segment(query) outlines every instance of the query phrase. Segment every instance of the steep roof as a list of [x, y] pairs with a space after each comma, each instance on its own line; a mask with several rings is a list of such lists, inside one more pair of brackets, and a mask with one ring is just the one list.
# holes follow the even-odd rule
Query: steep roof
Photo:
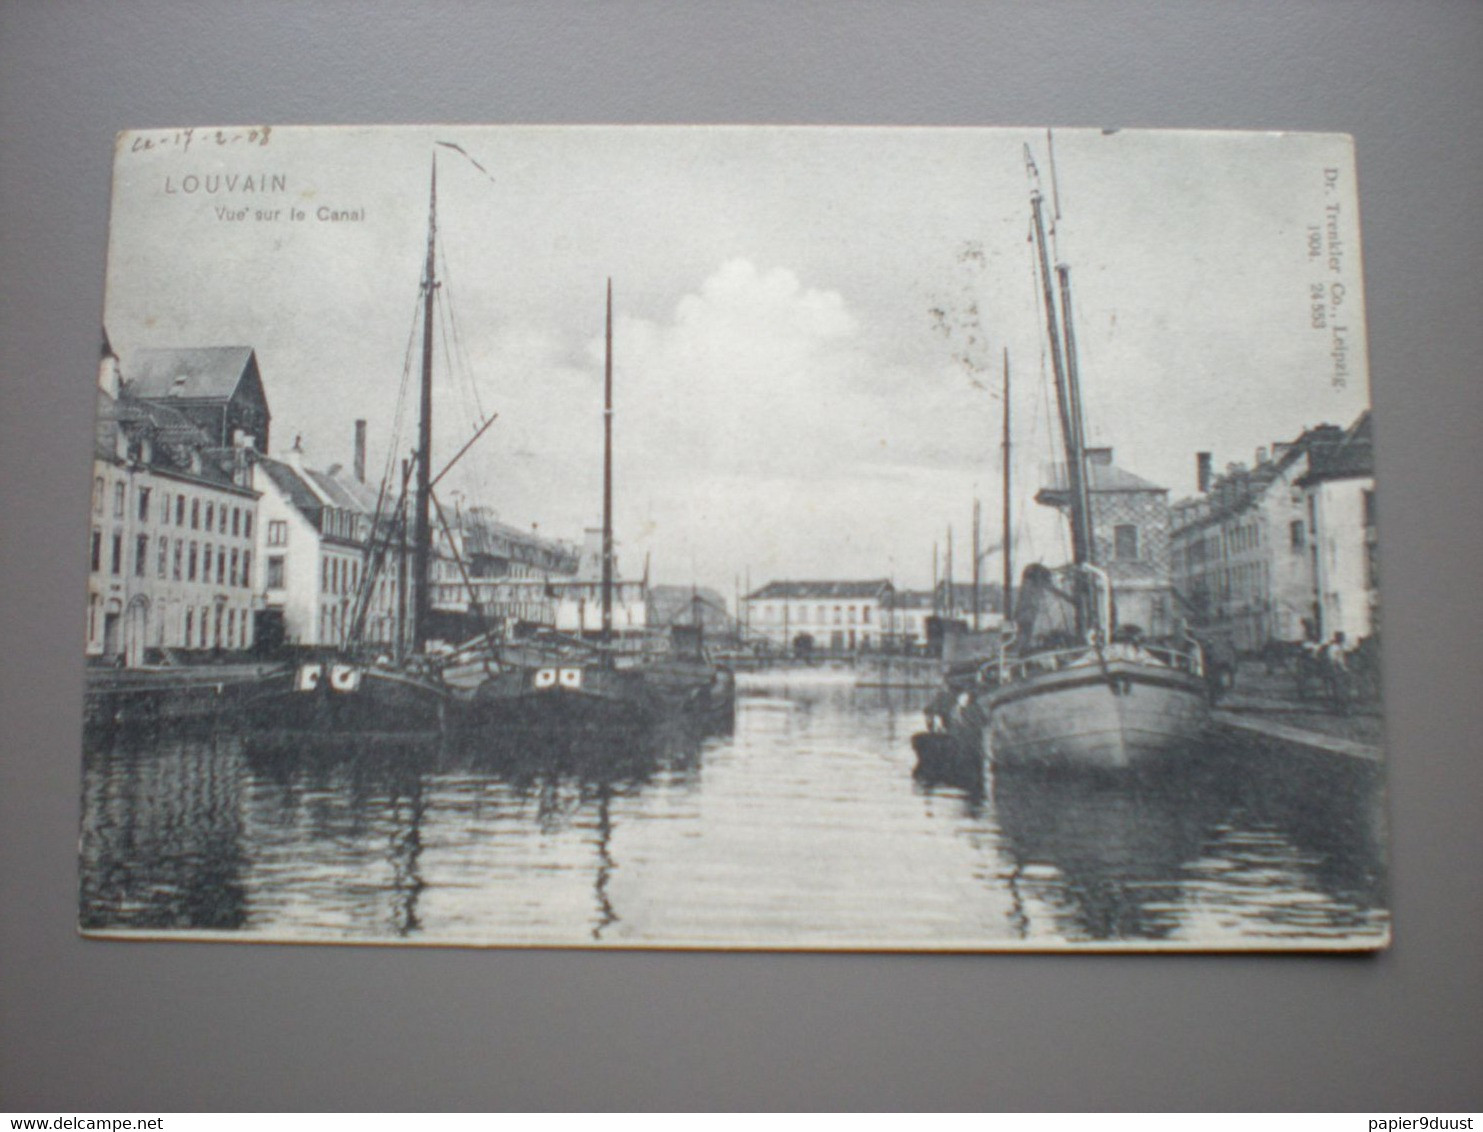
[[[1089, 460], [1086, 464], [1088, 493], [1095, 494], [1140, 492], [1147, 493], [1166, 493], [1167, 489], [1108, 462], [1102, 463]], [[1050, 506], [1067, 506], [1069, 502], [1068, 478], [1065, 463], [1056, 463], [1052, 470], [1051, 482], [1042, 488], [1036, 497], [1037, 501]]]
[[859, 599], [878, 598], [891, 590], [891, 583], [886, 579], [859, 581], [773, 581], [748, 596], [747, 600], [814, 599]]
[[1310, 455], [1308, 472], [1297, 481], [1304, 486], [1326, 480], [1374, 476], [1373, 435], [1370, 410], [1366, 410], [1336, 442], [1314, 446]]
[[175, 398], [190, 400], [230, 400], [253, 363], [253, 348], [246, 346], [143, 349], [133, 355], [123, 374], [129, 393], [135, 397], [152, 399]]
[[374, 511], [375, 501], [373, 497], [368, 505], [363, 501], [349, 479], [340, 477], [333, 472], [305, 469], [303, 476], [311, 481], [314, 486], [318, 487], [331, 506], [342, 509], [370, 514]]
[[270, 480], [298, 511], [317, 528], [323, 513], [323, 504], [313, 489], [296, 470], [287, 464], [267, 457], [258, 457], [257, 465], [266, 473]]
[[120, 431], [130, 439], [132, 451], [134, 441], [148, 440], [148, 465], [156, 470], [171, 471], [227, 486], [237, 486], [230, 473], [230, 456], [212, 446], [210, 438], [182, 414], [168, 405], [138, 400], [126, 393], [115, 398], [100, 390], [95, 435], [95, 455], [108, 460], [117, 456], [117, 438]]

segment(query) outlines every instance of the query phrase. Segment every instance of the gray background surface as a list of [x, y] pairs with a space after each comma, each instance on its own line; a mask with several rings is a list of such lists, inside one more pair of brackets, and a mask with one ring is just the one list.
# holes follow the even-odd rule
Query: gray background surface
[[[1483, 1102], [1480, 667], [1479, 357], [1483, 357], [1483, 6], [1472, 3], [757, 3], [454, 4], [24, 3], [0, 3], [0, 858], [0, 1109], [683, 1107], [1478, 1109]], [[102, 293], [112, 135], [120, 128], [205, 123], [419, 122], [774, 122], [1211, 127], [1347, 131], [1357, 136], [1380, 464], [1396, 945], [1380, 958], [621, 954], [82, 942], [74, 932], [87, 461]]]

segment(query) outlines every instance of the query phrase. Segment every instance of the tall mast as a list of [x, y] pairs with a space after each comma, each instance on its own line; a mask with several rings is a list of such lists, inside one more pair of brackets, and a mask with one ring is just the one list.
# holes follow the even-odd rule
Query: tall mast
[[[1085, 479], [1086, 472], [1081, 429], [1081, 410], [1078, 389], [1068, 375], [1062, 351], [1063, 342], [1058, 324], [1055, 296], [1047, 254], [1042, 197], [1037, 187], [1031, 196], [1034, 225], [1053, 366], [1055, 371], [1059, 412], [1066, 460], [1069, 495], [1073, 560], [1078, 567], [1091, 562], [1090, 514]], [[1075, 589], [1076, 626], [1078, 637], [1086, 630], [1090, 618], [1089, 600], [1081, 574], [1078, 570]]]
[[1075, 445], [1077, 467], [1082, 473], [1079, 477], [1078, 497], [1073, 505], [1073, 515], [1079, 515], [1083, 527], [1082, 536], [1086, 562], [1095, 562], [1095, 545], [1085, 461], [1085, 437], [1083, 407], [1079, 382], [1079, 375], [1068, 265], [1059, 264], [1056, 269], [1060, 284], [1064, 334], [1065, 338], [1068, 389], [1070, 396], [1072, 434]]
[[1075, 405], [1066, 370], [1054, 288], [1048, 256], [1043, 215], [1043, 199], [1038, 188], [1030, 194], [1052, 363], [1056, 383], [1058, 407], [1070, 489], [1072, 518], [1071, 527], [1073, 559], [1079, 565], [1089, 561], [1085, 516], [1078, 513], [1085, 497], [1083, 482], [1084, 464], [1075, 422], [1079, 422], [1079, 411]]
[[950, 523], [947, 528], [946, 539], [945, 584], [946, 591], [945, 600], [946, 616], [951, 619], [956, 615], [956, 596], [954, 590], [954, 562], [953, 531]]
[[402, 478], [402, 492], [398, 507], [398, 534], [399, 544], [397, 586], [396, 653], [398, 660], [403, 659], [409, 648], [408, 620], [410, 615], [409, 602], [407, 519], [408, 486], [411, 476], [410, 462], [404, 459], [401, 466]]
[[1003, 467], [1002, 541], [1003, 563], [1003, 615], [1006, 620], [1012, 616], [1013, 560], [1011, 533], [1011, 419], [1010, 396], [1010, 366], [1007, 346], [1003, 354], [1003, 436], [1002, 445]]
[[971, 610], [973, 631], [977, 632], [980, 627], [980, 572], [981, 549], [980, 526], [980, 501], [975, 498], [973, 509], [972, 542], [972, 552], [973, 556]]
[[939, 557], [938, 544], [934, 542], [933, 547], [932, 570], [932, 613], [934, 617], [940, 614], [941, 589], [939, 583]]
[[429, 224], [423, 290], [424, 299], [420, 410], [418, 440], [414, 530], [414, 602], [411, 640], [415, 652], [425, 644], [431, 605], [430, 578], [431, 526], [430, 521], [431, 471], [433, 329], [435, 291], [437, 287], [435, 274], [436, 224], [436, 154], [434, 154], [431, 178]]
[[612, 282], [610, 277], [607, 282], [606, 317], [604, 438], [604, 476], [602, 554], [602, 627], [601, 638], [604, 643], [611, 641], [612, 631], [613, 563], [612, 482], [613, 361]]

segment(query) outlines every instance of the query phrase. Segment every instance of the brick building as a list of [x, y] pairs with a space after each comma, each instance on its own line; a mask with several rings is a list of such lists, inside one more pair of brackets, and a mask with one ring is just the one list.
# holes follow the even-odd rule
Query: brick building
[[247, 346], [147, 349], [134, 353], [123, 376], [123, 391], [132, 398], [169, 405], [202, 431], [211, 446], [224, 449], [239, 446], [268, 452], [271, 417], [255, 351]]
[[[1093, 537], [1092, 562], [1109, 575], [1118, 624], [1135, 625], [1151, 636], [1166, 636], [1176, 630], [1180, 615], [1174, 608], [1171, 574], [1170, 513], [1167, 490], [1114, 465], [1112, 448], [1086, 449], [1087, 478]], [[1064, 467], [1057, 467], [1054, 482], [1037, 493], [1037, 502], [1064, 510], [1070, 507]]]

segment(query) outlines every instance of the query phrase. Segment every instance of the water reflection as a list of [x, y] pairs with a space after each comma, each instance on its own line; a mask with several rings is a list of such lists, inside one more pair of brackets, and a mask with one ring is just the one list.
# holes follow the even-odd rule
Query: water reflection
[[90, 736], [85, 764], [80, 917], [85, 928], [236, 932], [260, 937], [542, 944], [969, 947], [1066, 941], [1210, 943], [1343, 940], [1383, 933], [1385, 897], [1378, 772], [1367, 766], [1255, 748], [1204, 752], [1173, 774], [1114, 782], [985, 773], [970, 760], [948, 781], [912, 775], [923, 694], [792, 678], [744, 684], [732, 735], [655, 732], [629, 743], [467, 738], [454, 744], [249, 747], [236, 735]]
[[[1256, 944], [1290, 938], [1317, 940], [1376, 935], [1384, 931], [1383, 857], [1378, 778], [1373, 768], [1324, 756], [1217, 749], [1191, 753], [1188, 762], [1153, 775], [1113, 779], [996, 772], [992, 780], [992, 805], [1013, 882], [1025, 905], [1052, 919], [1058, 932], [1073, 940], [1130, 942], [1238, 938]], [[1031, 929], [1028, 911], [1019, 929], [1027, 936]]]
[[113, 927], [237, 929], [246, 922], [246, 859], [242, 842], [240, 752], [229, 740], [174, 734], [145, 744], [139, 737], [125, 734], [109, 737], [87, 752], [84, 768], [80, 890], [82, 927], [98, 929]]

